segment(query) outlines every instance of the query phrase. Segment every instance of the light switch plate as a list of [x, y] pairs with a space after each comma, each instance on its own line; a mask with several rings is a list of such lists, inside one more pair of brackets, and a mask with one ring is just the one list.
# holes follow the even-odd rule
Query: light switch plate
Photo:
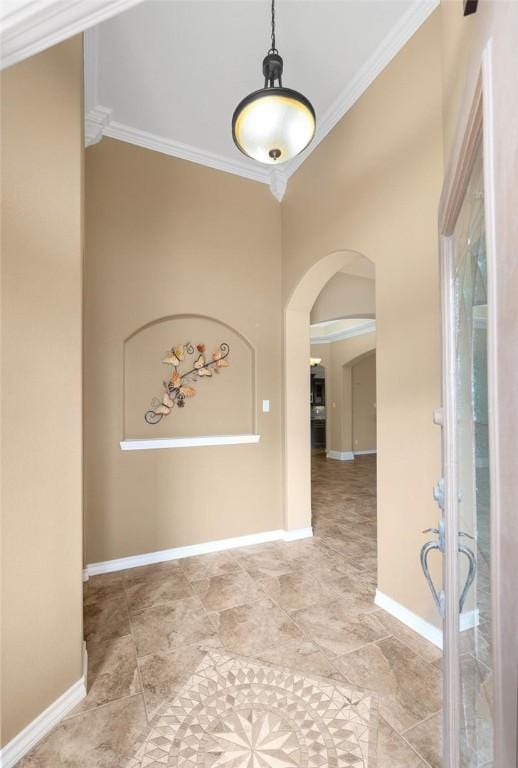
[[268, 400], [263, 400], [262, 403], [262, 409], [263, 413], [269, 413], [270, 411], [270, 401]]

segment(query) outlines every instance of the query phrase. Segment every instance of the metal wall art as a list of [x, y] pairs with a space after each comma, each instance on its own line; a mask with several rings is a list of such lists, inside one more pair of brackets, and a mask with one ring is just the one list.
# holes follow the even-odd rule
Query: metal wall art
[[[196, 390], [191, 384], [205, 378], [210, 378], [214, 373], [219, 374], [220, 369], [229, 365], [227, 358], [230, 352], [230, 346], [223, 341], [212, 355], [212, 360], [207, 361], [205, 354], [206, 348], [204, 344], [197, 344], [195, 348], [191, 343], [187, 342], [186, 344], [175, 346], [165, 354], [162, 363], [172, 367], [170, 379], [163, 382], [164, 391], [161, 400], [157, 398], [152, 399], [150, 410], [145, 413], [145, 421], [149, 424], [158, 424], [164, 416], [169, 415], [174, 407], [183, 408], [187, 399], [192, 397], [196, 394]], [[183, 363], [188, 369], [183, 374], [179, 371]]]

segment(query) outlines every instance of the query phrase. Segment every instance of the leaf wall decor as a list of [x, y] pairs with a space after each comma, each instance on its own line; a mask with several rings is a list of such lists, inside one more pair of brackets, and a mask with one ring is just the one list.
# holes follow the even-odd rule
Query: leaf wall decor
[[[195, 348], [192, 343], [188, 342], [182, 345], [176, 345], [167, 351], [161, 362], [165, 365], [171, 366], [171, 373], [168, 381], [163, 382], [163, 391], [161, 399], [153, 397], [150, 408], [145, 414], [145, 421], [149, 424], [158, 424], [164, 416], [170, 415], [174, 407], [184, 408], [187, 400], [195, 396], [197, 391], [191, 384], [204, 379], [212, 377], [213, 373], [220, 374], [220, 369], [229, 366], [228, 358], [231, 349], [226, 342], [222, 342], [212, 354], [212, 359], [207, 361], [205, 344], [197, 344]], [[181, 365], [188, 369], [184, 373], [180, 372]]]

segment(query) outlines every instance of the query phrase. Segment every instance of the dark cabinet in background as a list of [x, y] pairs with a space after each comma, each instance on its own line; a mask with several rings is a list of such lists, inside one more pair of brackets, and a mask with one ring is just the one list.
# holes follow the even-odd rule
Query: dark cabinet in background
[[311, 379], [311, 403], [314, 405], [325, 405], [325, 379], [321, 378], [317, 378], [312, 376]]
[[311, 447], [314, 449], [325, 449], [326, 445], [325, 397], [325, 379], [312, 373], [311, 378], [310, 403], [311, 401]]
[[326, 445], [326, 421], [319, 419], [311, 419], [311, 447], [314, 449], [325, 449]]

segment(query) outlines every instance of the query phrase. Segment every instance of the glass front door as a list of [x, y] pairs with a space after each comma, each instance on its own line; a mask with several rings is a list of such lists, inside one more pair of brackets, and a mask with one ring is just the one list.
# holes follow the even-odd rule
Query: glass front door
[[490, 461], [488, 395], [488, 289], [484, 205], [484, 180], [482, 146], [480, 141], [443, 263], [443, 278], [446, 282], [447, 301], [443, 318], [450, 353], [445, 356], [445, 386], [451, 389], [445, 398], [446, 418], [449, 425], [445, 455], [447, 497], [445, 522], [447, 539], [446, 556], [455, 561], [445, 567], [445, 602], [454, 601], [455, 605], [446, 610], [446, 693], [447, 715], [445, 721], [449, 743], [448, 760], [453, 768], [488, 768], [493, 765], [493, 723], [491, 639], [492, 627], [491, 602], [491, 548]]

